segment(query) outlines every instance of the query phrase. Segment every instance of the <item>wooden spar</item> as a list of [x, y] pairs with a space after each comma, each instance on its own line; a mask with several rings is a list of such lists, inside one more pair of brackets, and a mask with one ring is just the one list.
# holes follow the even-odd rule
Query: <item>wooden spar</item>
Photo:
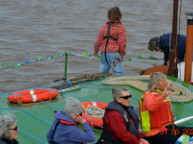
[[[193, 47], [193, 13], [189, 13], [191, 14], [186, 14], [187, 18], [187, 32], [186, 47], [185, 63], [185, 70], [184, 81], [190, 84], [191, 84], [192, 68], [192, 53], [193, 49], [192, 51]], [[192, 17], [190, 18], [192, 19], [188, 19], [188, 16]]]
[[178, 0], [174, 0], [173, 3], [173, 15], [172, 30], [171, 45], [169, 57], [169, 62], [168, 75], [171, 76], [177, 77], [178, 76], [177, 61], [177, 52], [178, 54], [177, 49], [177, 25], [178, 9]]

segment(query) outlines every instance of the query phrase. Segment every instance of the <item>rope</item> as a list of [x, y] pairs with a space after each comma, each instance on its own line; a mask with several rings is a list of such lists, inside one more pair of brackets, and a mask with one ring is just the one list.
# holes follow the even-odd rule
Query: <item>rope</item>
[[[103, 119], [105, 111], [105, 110], [102, 109], [96, 106], [94, 106], [88, 105], [86, 109], [85, 106], [82, 105], [83, 110], [85, 114], [94, 118], [101, 119]], [[92, 122], [92, 126], [93, 130], [94, 128], [93, 124], [95, 124], [101, 128], [102, 128], [104, 127], [100, 125], [92, 120], [85, 116], [82, 117], [84, 117], [90, 121]], [[96, 129], [95, 129], [96, 131], [98, 130]]]
[[76, 84], [81, 82], [90, 81], [96, 80], [101, 78], [105, 78], [112, 75], [111, 73], [99, 72], [98, 73], [90, 74], [84, 74], [80, 75], [75, 78], [70, 79], [68, 80], [72, 83], [70, 84]]
[[88, 105], [86, 109], [85, 107], [84, 110], [85, 114], [89, 115], [89, 116], [100, 119], [103, 119], [105, 111], [105, 110], [102, 109], [96, 106], [94, 106]]
[[[102, 84], [109, 85], [129, 85], [144, 92], [147, 90], [147, 86], [148, 84], [142, 81], [146, 81], [149, 80], [149, 75], [145, 75], [147, 76], [133, 77], [112, 77], [108, 78], [102, 82]], [[173, 83], [173, 90], [170, 95], [170, 98], [172, 102], [177, 102], [179, 101], [184, 102], [188, 102], [193, 100], [193, 92], [189, 90], [181, 85], [170, 80], [167, 80], [171, 83]]]
[[[45, 58], [44, 58], [40, 56], [39, 55], [36, 59], [32, 60], [26, 60], [22, 62], [17, 62], [14, 64], [10, 64], [10, 62], [6, 62], [5, 64], [1, 65], [0, 66], [0, 70], [6, 69], [9, 68], [17, 68], [19, 67], [27, 64], [40, 62], [49, 60], [59, 58], [65, 56], [65, 53], [61, 54], [60, 54], [53, 56], [49, 56]], [[148, 57], [144, 57], [140, 55], [142, 54], [137, 54], [137, 56], [135, 57], [125, 57], [125, 61], [131, 61], [132, 59], [136, 59], [141, 60], [139, 59], [145, 60], [143, 59], [150, 60], [163, 60], [163, 58], [157, 58], [151, 55]], [[73, 56], [86, 57], [100, 59], [100, 56], [92, 56], [90, 53], [86, 52], [82, 53], [84, 54], [78, 54], [70, 52], [65, 52], [69, 55], [67, 56]]]
[[[92, 120], [85, 116], [82, 116], [85, 118], [89, 120], [90, 122], [91, 120], [93, 124], [94, 123], [100, 127], [100, 128], [104, 128], [102, 126]], [[93, 126], [92, 125], [92, 127], [93, 127]]]

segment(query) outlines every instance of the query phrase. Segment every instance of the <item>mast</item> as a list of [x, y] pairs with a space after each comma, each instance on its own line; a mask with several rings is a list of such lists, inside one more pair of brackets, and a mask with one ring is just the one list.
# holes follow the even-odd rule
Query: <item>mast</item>
[[173, 3], [173, 14], [172, 29], [171, 41], [171, 45], [169, 57], [169, 62], [168, 75], [171, 76], [177, 77], [178, 76], [177, 61], [177, 57], [178, 59], [177, 55], [178, 51], [177, 50], [177, 24], [178, 20], [177, 22], [178, 12], [178, 0], [174, 0]]
[[185, 72], [184, 81], [190, 84], [191, 84], [192, 74], [192, 60], [193, 44], [193, 13], [188, 13], [186, 14], [187, 20], [187, 31], [186, 46], [185, 62]]

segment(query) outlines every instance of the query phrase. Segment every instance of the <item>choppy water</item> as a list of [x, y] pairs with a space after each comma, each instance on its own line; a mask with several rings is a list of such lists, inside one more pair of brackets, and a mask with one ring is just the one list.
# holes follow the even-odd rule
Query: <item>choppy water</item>
[[[80, 54], [87, 51], [92, 54], [93, 52], [93, 46], [100, 28], [104, 25], [107, 20], [107, 12], [110, 7], [119, 6], [123, 14], [123, 18], [122, 23], [124, 24], [127, 31], [127, 57], [137, 57], [137, 54], [141, 54], [144, 58], [153, 55], [158, 58], [162, 58], [164, 54], [151, 52], [147, 48], [147, 42], [151, 37], [163, 34], [171, 31], [172, 19], [172, 12], [173, 0], [168, 1], [154, 0], [80, 0], [32, 0], [0, 0], [0, 65], [4, 65], [6, 62], [10, 62], [10, 64], [21, 63], [27, 60], [35, 60], [39, 56], [45, 58], [49, 56], [53, 56], [70, 51]], [[64, 74], [64, 56], [47, 61], [27, 64], [16, 69], [14, 68], [9, 68], [0, 70], [1, 79], [0, 80], [0, 92], [6, 92], [28, 88], [47, 84], [58, 78], [62, 78]], [[80, 74], [89, 73], [94, 73], [98, 71], [98, 60], [94, 58], [83, 57], [79, 57], [69, 57], [68, 62], [68, 78], [70, 78]], [[154, 65], [154, 64], [159, 65], [164, 62], [161, 60], [138, 60], [133, 58], [133, 60], [129, 62], [125, 62], [125, 74], [130, 75], [138, 75], [140, 70], [148, 68]], [[192, 12], [193, 0], [187, 0], [182, 2], [182, 5], [180, 23], [180, 33], [186, 34], [186, 21], [185, 12]]]

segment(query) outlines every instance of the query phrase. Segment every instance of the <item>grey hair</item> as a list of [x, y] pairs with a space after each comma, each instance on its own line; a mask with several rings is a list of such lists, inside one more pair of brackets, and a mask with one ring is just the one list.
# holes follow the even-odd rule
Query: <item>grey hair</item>
[[12, 125], [17, 123], [17, 119], [16, 119], [15, 115], [11, 114], [3, 114], [5, 115], [1, 115], [0, 118], [0, 139], [5, 138], [9, 138], [10, 136], [10, 129], [11, 125]]
[[148, 90], [151, 91], [155, 91], [159, 83], [162, 78], [166, 78], [166, 76], [160, 72], [156, 72], [152, 74], [151, 73], [149, 82], [148, 86]]
[[129, 91], [129, 90], [125, 88], [119, 88], [115, 89], [112, 89], [112, 96], [115, 101], [117, 97], [122, 97], [122, 93], [126, 91], [130, 92]]

